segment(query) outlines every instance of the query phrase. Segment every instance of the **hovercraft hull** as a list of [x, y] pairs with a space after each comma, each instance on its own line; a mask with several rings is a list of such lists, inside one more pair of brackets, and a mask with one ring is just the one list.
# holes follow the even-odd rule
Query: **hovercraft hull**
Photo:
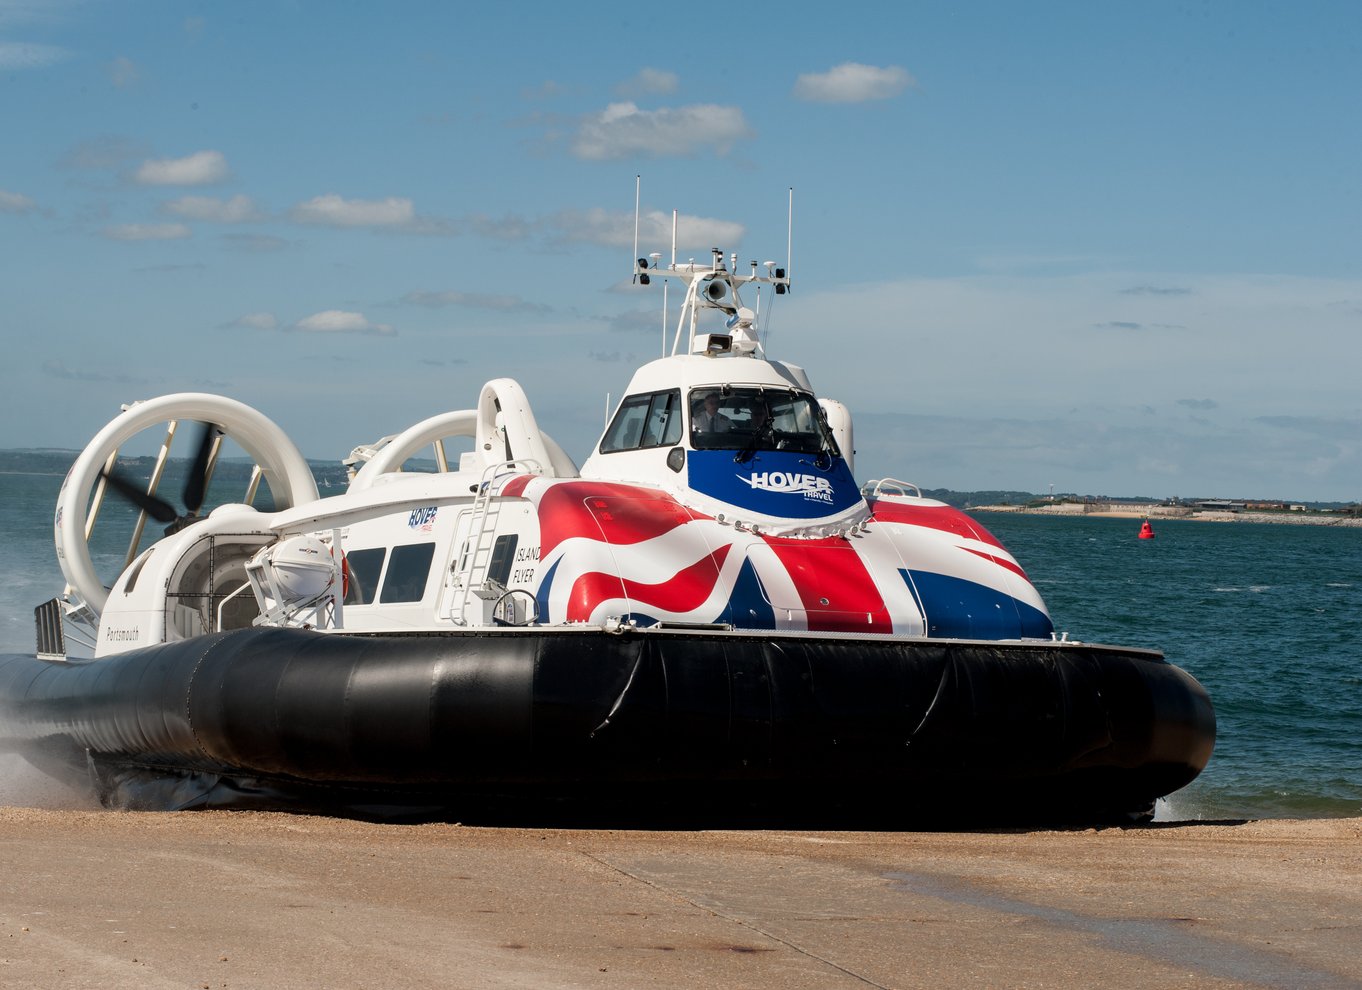
[[1213, 746], [1216, 720], [1205, 692], [1193, 678], [1150, 651], [1060, 642], [1004, 642], [625, 629], [524, 630], [344, 636], [288, 629], [253, 629], [214, 634], [83, 663], [24, 656], [0, 657], [0, 747], [90, 782], [104, 805], [123, 808], [274, 807], [344, 810], [461, 808], [470, 794], [485, 809], [492, 795], [518, 801], [574, 799], [642, 812], [650, 804], [758, 803], [800, 812], [795, 819], [909, 821], [941, 815], [993, 821], [1045, 817], [1089, 819], [1148, 814], [1155, 800], [1189, 783], [1206, 764]]

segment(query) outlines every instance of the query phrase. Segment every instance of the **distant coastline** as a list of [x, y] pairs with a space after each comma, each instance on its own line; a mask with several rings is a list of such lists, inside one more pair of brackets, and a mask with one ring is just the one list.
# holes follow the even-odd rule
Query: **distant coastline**
[[1333, 526], [1349, 528], [1362, 527], [1362, 517], [1335, 512], [1301, 511], [1271, 511], [1204, 509], [1188, 506], [1152, 504], [1097, 502], [1060, 502], [1044, 504], [968, 506], [968, 512], [1024, 514], [1048, 516], [1084, 516], [1097, 518], [1144, 519], [1171, 519], [1214, 522]]
[[[1206, 503], [1163, 504], [1158, 502], [1100, 496], [1056, 495], [1049, 499], [1028, 492], [1007, 490], [971, 491], [921, 488], [921, 495], [971, 512], [1025, 514], [1057, 516], [1090, 516], [1096, 518], [1167, 518], [1214, 522], [1237, 522], [1362, 527], [1356, 504], [1336, 509], [1341, 503], [1312, 503], [1294, 508], [1263, 510], [1258, 502], [1234, 508], [1218, 508]], [[0, 449], [0, 475], [63, 477], [80, 452], [74, 450], [45, 448], [41, 449]], [[309, 459], [309, 464], [320, 488], [345, 487], [350, 479], [341, 461]], [[249, 476], [251, 464], [248, 458], [223, 458], [218, 465], [216, 476], [225, 479], [242, 479]], [[126, 463], [135, 475], [140, 469], [144, 478], [155, 460], [151, 456], [127, 458]], [[435, 471], [434, 460], [412, 459], [407, 469]], [[183, 459], [171, 458], [170, 465], [180, 464]]]

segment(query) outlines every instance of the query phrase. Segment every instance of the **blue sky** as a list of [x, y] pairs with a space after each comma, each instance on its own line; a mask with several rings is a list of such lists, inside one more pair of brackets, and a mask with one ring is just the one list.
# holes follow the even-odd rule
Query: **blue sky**
[[[665, 8], [638, 5], [203, 3], [0, 0], [0, 447], [81, 446], [128, 401], [174, 391], [220, 391], [262, 409], [312, 457], [333, 457], [445, 409], [471, 407], [484, 380], [509, 375], [525, 386], [541, 422], [580, 463], [599, 434], [607, 392], [618, 398], [634, 366], [660, 352], [660, 292], [629, 287], [635, 176], [641, 174], [644, 215], [681, 213], [682, 259], [719, 247], [755, 260], [785, 260], [787, 189], [795, 188], [793, 292], [769, 312], [769, 353], [807, 367], [820, 394], [844, 400], [856, 415], [858, 477], [900, 476], [927, 487], [1326, 500], [1362, 499], [1362, 11], [1353, 3], [909, 3]], [[669, 252], [665, 222], [642, 249]]]

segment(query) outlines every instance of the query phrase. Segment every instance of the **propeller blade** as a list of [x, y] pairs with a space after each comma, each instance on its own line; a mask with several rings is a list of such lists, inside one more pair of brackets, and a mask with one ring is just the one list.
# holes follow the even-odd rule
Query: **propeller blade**
[[139, 485], [115, 473], [109, 472], [100, 472], [108, 486], [138, 507], [158, 522], [167, 523], [174, 521], [177, 517], [175, 510], [165, 501], [155, 496], [147, 494]]
[[198, 510], [203, 504], [206, 492], [206, 475], [213, 444], [220, 430], [213, 424], [204, 423], [199, 443], [187, 477], [183, 495], [183, 501], [188, 515], [196, 515]]

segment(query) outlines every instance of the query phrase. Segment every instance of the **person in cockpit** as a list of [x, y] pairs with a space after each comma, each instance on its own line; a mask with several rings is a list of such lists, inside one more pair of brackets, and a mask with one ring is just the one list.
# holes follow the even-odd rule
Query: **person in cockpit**
[[758, 399], [750, 404], [750, 415], [748, 427], [754, 434], [760, 434], [770, 428], [771, 420], [771, 412], [765, 401]]
[[732, 427], [732, 422], [728, 417], [719, 411], [720, 397], [716, 391], [706, 394], [701, 405], [692, 416], [692, 429], [696, 433], [728, 432]]

